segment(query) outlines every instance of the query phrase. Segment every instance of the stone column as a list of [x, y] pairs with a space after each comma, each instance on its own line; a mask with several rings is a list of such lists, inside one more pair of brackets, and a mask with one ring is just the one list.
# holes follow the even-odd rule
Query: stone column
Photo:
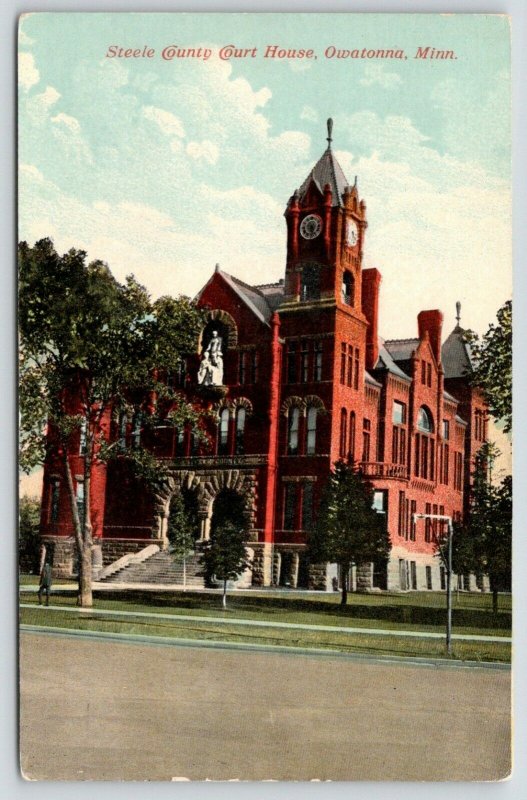
[[357, 565], [356, 578], [356, 592], [366, 592], [371, 590], [373, 586], [373, 562], [364, 562], [364, 563]]
[[292, 557], [290, 575], [290, 584], [293, 588], [297, 588], [298, 581], [299, 565], [299, 552], [293, 552]]

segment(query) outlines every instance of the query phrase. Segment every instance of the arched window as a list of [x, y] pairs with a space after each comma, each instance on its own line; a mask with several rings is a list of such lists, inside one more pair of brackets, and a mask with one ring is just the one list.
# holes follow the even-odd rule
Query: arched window
[[218, 455], [224, 455], [228, 454], [228, 444], [229, 422], [229, 408], [223, 408], [220, 413], [220, 416], [218, 430]]
[[354, 306], [354, 280], [353, 276], [349, 270], [345, 270], [343, 274], [341, 292], [341, 298], [343, 303], [350, 306]]
[[236, 415], [236, 438], [235, 440], [236, 454], [242, 454], [245, 452], [244, 439], [245, 428], [246, 418], [246, 409], [243, 407], [238, 407]]
[[347, 441], [347, 412], [345, 408], [341, 409], [340, 430], [340, 434], [339, 455], [341, 459], [345, 459], [346, 455]]
[[349, 422], [349, 459], [353, 462], [355, 459], [355, 441], [356, 421], [356, 417], [355, 412], [351, 412]]
[[317, 417], [318, 409], [314, 406], [309, 406], [307, 414], [307, 424], [306, 447], [306, 454], [308, 455], [316, 453], [316, 437]]
[[126, 440], [128, 420], [126, 412], [121, 412], [119, 419], [119, 449], [123, 452], [126, 448]]
[[288, 455], [298, 455], [299, 422], [300, 416], [300, 411], [298, 407], [289, 408], [288, 425], [288, 440], [287, 451]]
[[132, 422], [132, 447], [135, 449], [139, 448], [141, 442], [142, 424], [143, 416], [140, 410], [134, 414]]
[[315, 300], [320, 298], [320, 266], [315, 263], [308, 263], [303, 266], [302, 270], [300, 299], [303, 301], [308, 300]]
[[419, 409], [417, 417], [417, 427], [418, 431], [415, 436], [415, 475], [426, 480], [434, 480], [435, 472], [435, 443], [432, 437], [434, 430], [434, 426], [432, 416], [428, 409], [423, 406]]

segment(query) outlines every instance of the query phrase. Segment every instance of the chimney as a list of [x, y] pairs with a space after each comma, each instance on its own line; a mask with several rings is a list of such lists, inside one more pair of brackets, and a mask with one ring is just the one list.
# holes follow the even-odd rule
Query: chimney
[[379, 353], [378, 334], [378, 311], [379, 289], [381, 281], [381, 275], [379, 271], [373, 268], [362, 270], [362, 311], [368, 322], [368, 326], [366, 336], [366, 369], [369, 370], [374, 368], [377, 362]]
[[418, 328], [419, 338], [422, 340], [427, 333], [428, 335], [432, 349], [437, 363], [440, 364], [441, 360], [441, 335], [442, 331], [443, 315], [440, 310], [428, 310], [419, 312], [418, 319]]

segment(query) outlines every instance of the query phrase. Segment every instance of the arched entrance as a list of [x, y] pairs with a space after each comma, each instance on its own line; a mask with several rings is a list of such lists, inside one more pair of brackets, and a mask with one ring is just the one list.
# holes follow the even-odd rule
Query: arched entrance
[[237, 492], [231, 489], [223, 488], [217, 495], [214, 500], [212, 511], [211, 528], [211, 537], [214, 537], [214, 531], [223, 523], [228, 521], [232, 523], [237, 527], [241, 529], [247, 527], [244, 498]]

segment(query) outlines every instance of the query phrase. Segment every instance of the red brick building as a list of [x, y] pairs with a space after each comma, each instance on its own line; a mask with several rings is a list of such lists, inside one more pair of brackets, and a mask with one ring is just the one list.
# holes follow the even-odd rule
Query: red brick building
[[[181, 492], [195, 519], [198, 539], [208, 538], [216, 514], [243, 514], [249, 524], [253, 557], [252, 584], [330, 587], [336, 567], [308, 568], [305, 556], [305, 532], [314, 520], [322, 491], [333, 464], [340, 458], [356, 461], [375, 486], [375, 508], [384, 515], [393, 546], [388, 564], [363, 565], [353, 577], [357, 586], [396, 589], [439, 589], [443, 581], [434, 543], [438, 522], [413, 520], [413, 513], [447, 514], [457, 520], [463, 513], [474, 456], [485, 438], [485, 406], [478, 392], [469, 386], [470, 355], [458, 324], [442, 346], [442, 313], [431, 309], [417, 315], [417, 338], [385, 341], [379, 337], [378, 304], [381, 276], [377, 269], [362, 269], [367, 227], [366, 205], [355, 183], [350, 185], [331, 150], [331, 131], [326, 150], [286, 206], [287, 254], [284, 279], [275, 284], [250, 286], [218, 268], [196, 298], [209, 318], [195, 349], [176, 376], [168, 376], [194, 400], [217, 412], [218, 425], [209, 425], [210, 448], [198, 445], [188, 431], [161, 430], [147, 445], [170, 466], [171, 478], [156, 495], [137, 489], [117, 463], [100, 469], [93, 482], [94, 532], [102, 543], [105, 561], [156, 542], [165, 547], [172, 498]], [[64, 545], [71, 535], [66, 493], [60, 491], [60, 476], [45, 470], [42, 535]], [[200, 367], [214, 337], [220, 344], [221, 380], [204, 380]], [[128, 443], [141, 434], [139, 421], [123, 419], [108, 425], [108, 435]], [[73, 468], [82, 503], [82, 463]]]

